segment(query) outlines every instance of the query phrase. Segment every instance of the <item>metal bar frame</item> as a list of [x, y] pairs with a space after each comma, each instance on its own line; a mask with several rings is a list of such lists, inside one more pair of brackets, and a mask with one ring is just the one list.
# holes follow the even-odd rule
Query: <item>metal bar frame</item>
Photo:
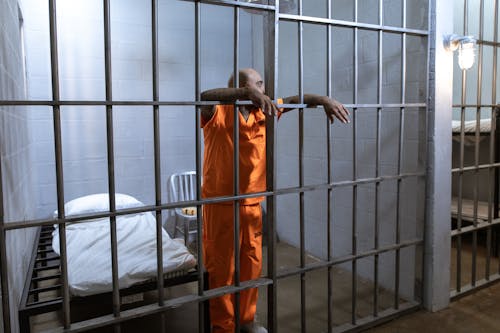
[[[491, 280], [498, 280], [497, 273], [492, 274], [491, 264], [493, 251], [497, 251], [493, 247], [498, 241], [497, 233], [499, 198], [498, 194], [499, 189], [498, 178], [500, 164], [498, 159], [500, 155], [498, 147], [500, 143], [498, 129], [498, 104], [496, 104], [497, 70], [497, 55], [500, 44], [498, 40], [498, 0], [494, 0], [494, 26], [493, 41], [484, 40], [484, 20], [485, 2], [480, 0], [480, 8], [478, 46], [478, 65], [476, 92], [476, 103], [472, 104], [466, 100], [467, 84], [467, 72], [462, 70], [461, 103], [452, 106], [460, 109], [461, 126], [460, 135], [459, 166], [451, 170], [453, 174], [458, 175], [458, 189], [456, 227], [451, 229], [451, 237], [455, 239], [457, 250], [456, 263], [457, 269], [455, 274], [456, 287], [450, 291], [450, 299], [455, 300], [472, 291], [490, 284]], [[466, 136], [464, 126], [467, 109], [475, 109], [476, 130], [473, 134], [475, 139], [473, 165], [464, 166], [465, 152], [464, 142]], [[479, 152], [479, 138], [484, 134], [479, 131], [482, 108], [492, 108], [490, 121], [491, 126], [489, 136], [489, 163], [480, 163]], [[492, 92], [491, 104], [482, 100], [483, 80], [483, 67], [485, 66], [483, 58], [483, 49], [484, 45], [493, 47], [492, 82], [491, 86]], [[464, 225], [463, 210], [463, 199], [464, 191], [463, 178], [468, 173], [474, 178], [471, 225]], [[463, 268], [462, 261], [462, 236], [466, 234], [472, 234], [472, 265], [470, 273], [470, 283], [463, 285], [462, 272]], [[488, 209], [486, 221], [478, 216], [479, 198], [479, 174], [480, 170], [486, 170], [490, 180], [487, 203]], [[484, 270], [485, 278], [477, 279], [478, 232], [483, 230], [486, 232], [486, 260]], [[463, 22], [464, 20], [463, 33], [468, 35], [469, 27], [468, 16], [469, 0], [464, 0]], [[500, 272], [500, 258], [498, 270]]]
[[[194, 2], [195, 20], [195, 101], [162, 101], [159, 96], [158, 57], [158, 0], [151, 0], [153, 101], [117, 101], [112, 98], [112, 81], [110, 36], [111, 32], [109, 0], [103, 0], [106, 95], [106, 101], [64, 101], [59, 98], [57, 43], [55, 15], [55, 0], [50, 0], [53, 97], [51, 101], [0, 100], [0, 105], [45, 105], [53, 107], [54, 119], [58, 205], [59, 216], [56, 220], [44, 219], [28, 221], [14, 221], [6, 225], [3, 221], [3, 206], [0, 206], [1, 217], [0, 224], [2, 238], [7, 231], [36, 226], [41, 226], [59, 223], [61, 233], [61, 261], [64, 268], [66, 259], [64, 227], [66, 223], [81, 223], [100, 217], [110, 217], [113, 276], [113, 314], [70, 325], [69, 298], [67, 273], [63, 268], [63, 277], [65, 326], [58, 331], [78, 332], [99, 327], [113, 325], [116, 331], [120, 331], [120, 323], [130, 319], [142, 317], [194, 302], [199, 304], [199, 331], [204, 332], [202, 304], [208, 299], [232, 292], [237, 298], [240, 291], [261, 286], [268, 286], [268, 327], [270, 332], [277, 332], [277, 280], [294, 275], [301, 275], [301, 322], [302, 332], [306, 332], [306, 272], [328, 268], [328, 332], [362, 327], [419, 306], [412, 302], [399, 304], [399, 251], [404, 248], [423, 244], [422, 238], [400, 241], [399, 228], [400, 183], [407, 178], [422, 178], [426, 176], [426, 172], [402, 173], [402, 162], [404, 110], [411, 107], [426, 108], [428, 103], [405, 103], [406, 55], [406, 39], [407, 35], [429, 37], [429, 30], [410, 29], [406, 27], [406, 0], [403, 6], [403, 27], [383, 26], [383, 0], [379, 0], [379, 24], [369, 24], [358, 22], [358, 0], [355, 1], [354, 22], [332, 19], [331, 0], [328, 1], [328, 19], [304, 16], [302, 12], [302, 0], [299, 0], [299, 15], [279, 14], [279, 0], [273, 5], [263, 5], [227, 0], [187, 0]], [[266, 84], [269, 96], [274, 97], [277, 90], [277, 67], [279, 22], [284, 21], [296, 22], [298, 27], [299, 87], [300, 104], [279, 105], [285, 107], [295, 107], [299, 109], [299, 186], [277, 189], [274, 171], [275, 160], [276, 124], [274, 120], [266, 122], [267, 135], [266, 139], [267, 185], [265, 193], [239, 194], [238, 116], [234, 121], [234, 196], [211, 199], [201, 199], [201, 163], [200, 106], [221, 103], [200, 101], [200, 19], [202, 3], [234, 7], [234, 83], [238, 87], [239, 17], [240, 8], [260, 9], [266, 13], [266, 28], [272, 47], [267, 48], [266, 57], [271, 55], [273, 60], [270, 68], [266, 68]], [[267, 204], [268, 252], [268, 277], [250, 281], [239, 281], [239, 256], [235, 255], [235, 285], [205, 291], [201, 246], [198, 246], [198, 294], [185, 296], [164, 301], [163, 286], [158, 284], [158, 303], [121, 312], [117, 279], [116, 218], [122, 215], [155, 211], [157, 220], [157, 231], [158, 279], [162, 278], [162, 247], [161, 228], [162, 210], [196, 205], [198, 215], [198, 235], [201, 235], [201, 208], [203, 204], [216, 203], [230, 200], [234, 201], [235, 254], [238, 250], [239, 226], [239, 199], [265, 196]], [[355, 59], [353, 103], [345, 106], [353, 109], [353, 180], [334, 182], [332, 176], [332, 161], [331, 128], [327, 125], [328, 180], [326, 184], [304, 185], [304, 108], [308, 107], [303, 101], [303, 42], [302, 29], [304, 23], [324, 25], [327, 30], [327, 94], [332, 97], [332, 27], [338, 26], [352, 28], [354, 32], [353, 44]], [[100, 105], [106, 107], [107, 125], [109, 212], [66, 217], [64, 213], [64, 201], [60, 125], [60, 107], [71, 105]], [[118, 105], [132, 106], [137, 105], [152, 106], [153, 114], [155, 177], [155, 205], [130, 209], [116, 210], [115, 203], [113, 125], [113, 107]], [[162, 204], [161, 192], [160, 135], [159, 119], [162, 106], [171, 106], [188, 105], [195, 107], [196, 117], [196, 150], [197, 196], [195, 201]], [[291, 193], [298, 193], [300, 197], [300, 267], [278, 271], [276, 265], [276, 196]], [[328, 234], [328, 260], [306, 265], [304, 232], [305, 231], [304, 196], [307, 191], [327, 190], [328, 207], [326, 226]], [[360, 29], [378, 32], [378, 85], [377, 104], [358, 104], [358, 34]], [[351, 187], [353, 192], [352, 254], [336, 258], [333, 253], [331, 204], [334, 188]], [[401, 103], [382, 103], [382, 37], [385, 32], [402, 34], [402, 52]], [[376, 171], [374, 178], [357, 178], [357, 113], [376, 109], [377, 128]], [[400, 129], [397, 175], [380, 176], [380, 156], [381, 114], [383, 109], [392, 107], [400, 109]], [[352, 318], [348, 327], [333, 327], [333, 291], [332, 266], [352, 262]], [[398, 222], [396, 243], [388, 246], [379, 246], [379, 187], [382, 182], [395, 180], [398, 184]], [[357, 251], [357, 194], [358, 185], [374, 184], [376, 189], [375, 200], [375, 222], [374, 249], [367, 251]], [[357, 259], [375, 257], [374, 276], [374, 298], [373, 318], [368, 322], [356, 319], [357, 299]], [[389, 314], [378, 310], [378, 255], [392, 251], [396, 252], [396, 291], [394, 311]], [[2, 295], [8, 288], [4, 286], [4, 275], [7, 271], [3, 244], [0, 261], [2, 274]], [[237, 101], [233, 106], [247, 105], [251, 102]], [[237, 320], [235, 329], [240, 330]], [[236, 316], [240, 312], [236, 305]]]
[[[61, 129], [60, 106], [54, 103], [53, 108], [54, 142], [55, 156], [56, 178], [58, 218], [64, 218], [65, 214], [64, 197], [63, 165], [62, 160], [62, 146]], [[51, 63], [51, 72], [52, 94], [53, 101], [56, 102], [60, 99], [59, 88], [58, 50], [57, 37], [56, 8], [56, 4], [55, 0], [49, 0], [49, 16]], [[60, 251], [61, 278], [63, 286], [63, 322], [65, 329], [70, 326], [70, 298], [68, 281], [67, 262], [66, 233], [66, 223], [59, 223]]]

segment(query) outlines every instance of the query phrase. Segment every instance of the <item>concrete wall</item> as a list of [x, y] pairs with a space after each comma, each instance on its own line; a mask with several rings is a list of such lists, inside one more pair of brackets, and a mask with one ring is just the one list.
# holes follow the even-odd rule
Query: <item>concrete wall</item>
[[[84, 1], [59, 2], [57, 12], [60, 85], [61, 100], [105, 100], [105, 93], [102, 1]], [[111, 1], [111, 26], [112, 92], [114, 100], [129, 101], [150, 101], [152, 97], [151, 32], [150, 4], [135, 0]], [[105, 108], [101, 106], [67, 106], [61, 108], [65, 194], [66, 201], [82, 195], [107, 191], [107, 166]], [[152, 107], [136, 106], [118, 106], [114, 109], [114, 130], [116, 191], [132, 195], [147, 204], [154, 204], [153, 114]], [[160, 99], [164, 101], [194, 101], [195, 84], [194, 3], [179, 1], [159, 1], [159, 61]], [[202, 31], [201, 54], [201, 89], [225, 86], [233, 67], [233, 12], [230, 8], [202, 5], [201, 27]], [[161, 163], [163, 200], [167, 201], [166, 183], [169, 175], [175, 172], [195, 169], [195, 120], [193, 107], [160, 107], [161, 145]], [[51, 99], [48, 11], [46, 3], [33, 0], [24, 0], [26, 11], [29, 99]], [[35, 166], [41, 176], [38, 185], [38, 217], [50, 216], [56, 207], [56, 195], [52, 117], [50, 108], [32, 108], [32, 117], [34, 138], [37, 144]], [[240, 33], [240, 67], [252, 67], [251, 15], [242, 11]]]
[[[10, 107], [2, 106], [0, 110], [0, 143], [2, 188], [4, 209], [4, 222], [28, 220], [34, 218], [36, 197], [34, 190], [32, 157], [34, 150], [34, 144], [30, 134], [28, 114], [25, 107]], [[21, 17], [19, 8], [16, 0], [0, 1], [0, 100], [17, 99], [25, 99], [25, 80], [24, 61], [21, 28]], [[17, 333], [17, 311], [25, 280], [27, 268], [31, 255], [35, 230], [29, 229], [8, 231], [6, 241], [8, 263], [9, 295], [12, 331]]]
[[[406, 50], [402, 50], [402, 37], [398, 34], [383, 33], [381, 103], [401, 103], [402, 84], [401, 80], [402, 52], [407, 54], [405, 102], [426, 103], [427, 38], [407, 36]], [[304, 114], [304, 183], [308, 185], [325, 183], [327, 179], [326, 117], [321, 109], [305, 109]], [[334, 97], [344, 103], [354, 103], [354, 29], [334, 27], [332, 31], [333, 69], [332, 89]], [[326, 94], [326, 27], [304, 23], [304, 92]], [[376, 104], [378, 95], [378, 32], [359, 29], [358, 35], [358, 62], [357, 103]], [[292, 112], [281, 118], [278, 127], [278, 187], [299, 186], [298, 143], [298, 112]], [[402, 173], [425, 171], [425, 109], [406, 108], [403, 132]], [[306, 250], [312, 255], [326, 259], [327, 243], [326, 221], [327, 211], [327, 191], [314, 191], [305, 193], [305, 236]], [[356, 110], [356, 178], [375, 178], [376, 160], [376, 109], [364, 108]], [[424, 181], [412, 178], [402, 181], [400, 190], [399, 213], [402, 241], [422, 236], [423, 209]], [[284, 22], [280, 25], [279, 96], [298, 95], [298, 35], [297, 24]], [[334, 189], [332, 202], [333, 216], [333, 256], [352, 254], [353, 191], [351, 186]], [[334, 182], [353, 180], [353, 122], [347, 126], [336, 121], [332, 126], [332, 175]], [[399, 108], [383, 108], [381, 119], [381, 150], [379, 175], [385, 176], [398, 174]], [[355, 212], [357, 223], [356, 245], [358, 253], [374, 248], [375, 184], [358, 186]], [[379, 206], [380, 246], [395, 244], [397, 194], [397, 182], [385, 181], [380, 184]], [[278, 232], [280, 239], [299, 246], [299, 195], [279, 196], [277, 210]], [[415, 270], [416, 254], [414, 248], [408, 248], [401, 253], [401, 291], [405, 297], [414, 298], [414, 280], [420, 279], [420, 272]], [[408, 8], [408, 27], [427, 30], [427, 2], [411, 2]], [[393, 251], [380, 256], [380, 280], [384, 287], [393, 289], [395, 273], [395, 256]], [[384, 25], [402, 26], [401, 1], [384, 1]], [[359, 22], [378, 23], [378, 1], [369, 1], [360, 6]], [[334, 1], [332, 17], [353, 21], [353, 1]], [[358, 273], [368, 278], [373, 276], [373, 257], [358, 261]], [[304, 13], [314, 13], [313, 4], [305, 2]]]

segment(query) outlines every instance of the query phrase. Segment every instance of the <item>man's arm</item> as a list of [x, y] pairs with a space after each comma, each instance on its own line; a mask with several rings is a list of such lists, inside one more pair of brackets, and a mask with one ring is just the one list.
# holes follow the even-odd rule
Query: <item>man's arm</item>
[[[349, 118], [350, 112], [339, 102], [326, 96], [317, 95], [313, 94], [304, 94], [303, 99], [304, 104], [307, 104], [311, 107], [315, 107], [318, 105], [322, 105], [327, 116], [329, 120], [333, 123], [335, 117], [339, 119], [342, 123], [348, 123], [350, 122]], [[283, 99], [284, 104], [296, 104], [300, 103], [299, 96], [291, 96]], [[293, 109], [288, 108], [283, 110], [283, 112], [287, 112]]]
[[[251, 100], [254, 106], [262, 109], [264, 113], [270, 116], [276, 115], [278, 111], [276, 106], [268, 96], [255, 89], [247, 87], [240, 88], [218, 88], [205, 91], [201, 93], [201, 101], [217, 101], [234, 103], [237, 100]], [[202, 106], [201, 109], [202, 115], [205, 121], [211, 120], [215, 110], [213, 106]]]

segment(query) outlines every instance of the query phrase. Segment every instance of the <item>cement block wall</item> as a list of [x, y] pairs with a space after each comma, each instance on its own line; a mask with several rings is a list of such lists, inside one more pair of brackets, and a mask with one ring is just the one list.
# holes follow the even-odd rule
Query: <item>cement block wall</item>
[[[35, 147], [30, 132], [29, 118], [25, 107], [11, 107], [5, 106], [0, 108], [0, 132], [1, 172], [3, 189], [4, 219], [5, 223], [26, 220], [35, 218], [36, 197], [34, 193], [33, 156]], [[26, 99], [24, 60], [21, 31], [22, 19], [21, 12], [16, 0], [0, 1], [0, 48], [2, 55], [0, 59], [0, 100], [17, 99]], [[32, 229], [22, 229], [7, 232], [6, 241], [8, 264], [9, 301], [11, 310], [11, 320], [12, 332], [17, 332], [17, 312], [31, 255], [33, 241], [36, 231]], [[4, 328], [0, 326], [0, 332]], [[0, 321], [1, 326], [4, 321]]]

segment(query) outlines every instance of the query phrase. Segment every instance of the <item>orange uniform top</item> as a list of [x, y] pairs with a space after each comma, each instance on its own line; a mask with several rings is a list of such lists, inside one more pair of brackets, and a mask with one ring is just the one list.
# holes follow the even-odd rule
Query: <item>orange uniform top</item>
[[[233, 180], [233, 145], [234, 105], [216, 105], [213, 117], [207, 122], [203, 121], [201, 126], [204, 131], [204, 155], [203, 176], [202, 197], [229, 196], [234, 195]], [[250, 113], [247, 121], [238, 111], [239, 119], [239, 171], [240, 175], [239, 188], [239, 194], [252, 193], [266, 191], [266, 141], [265, 116], [260, 109], [254, 109]], [[241, 199], [240, 204], [247, 205], [255, 204], [262, 201], [263, 197]], [[222, 204], [232, 204], [232, 202], [226, 202]], [[278, 100], [279, 105], [283, 102]]]

